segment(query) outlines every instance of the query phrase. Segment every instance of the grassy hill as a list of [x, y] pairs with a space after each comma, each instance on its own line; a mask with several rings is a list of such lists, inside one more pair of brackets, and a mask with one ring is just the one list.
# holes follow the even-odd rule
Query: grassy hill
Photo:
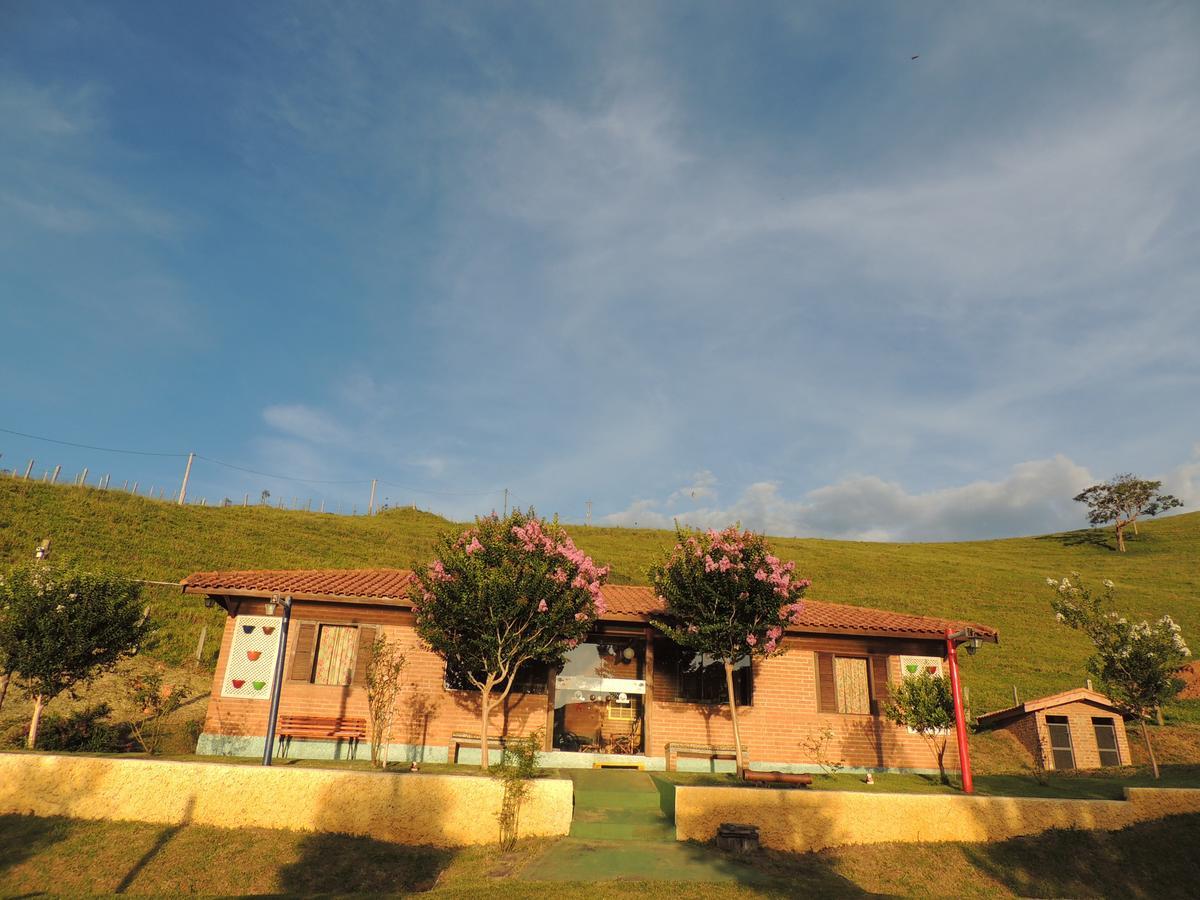
[[[1110, 533], [1087, 530], [1058, 535], [960, 543], [893, 544], [781, 538], [774, 541], [781, 556], [796, 560], [798, 571], [813, 580], [811, 598], [916, 613], [960, 617], [999, 628], [1000, 647], [989, 646], [963, 664], [975, 713], [1009, 704], [1014, 683], [1025, 698], [1081, 684], [1089, 645], [1082, 637], [1054, 623], [1044, 578], [1078, 571], [1097, 583], [1105, 577], [1115, 581], [1122, 610], [1137, 618], [1173, 614], [1194, 646], [1200, 647], [1200, 512], [1145, 523], [1125, 554], [1116, 554]], [[408, 566], [425, 559], [436, 534], [453, 524], [432, 514], [396, 509], [374, 517], [346, 517], [260, 507], [243, 508], [181, 507], [121, 493], [0, 480], [0, 564], [29, 558], [39, 539], [52, 537], [55, 556], [152, 580], [175, 581], [194, 570], [232, 568]], [[575, 527], [572, 536], [593, 558], [613, 566], [612, 581], [645, 584], [648, 565], [673, 541], [670, 532], [642, 529]], [[161, 656], [174, 662], [193, 650], [202, 624], [220, 625], [222, 614], [171, 588], [151, 588], [147, 594], [165, 628]]]

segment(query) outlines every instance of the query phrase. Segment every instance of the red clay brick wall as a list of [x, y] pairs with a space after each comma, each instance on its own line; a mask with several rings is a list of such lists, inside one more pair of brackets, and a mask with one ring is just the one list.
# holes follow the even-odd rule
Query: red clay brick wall
[[[864, 638], [789, 638], [785, 655], [754, 664], [753, 705], [739, 709], [743, 743], [749, 748], [750, 761], [804, 764], [817, 762], [802, 744], [827, 726], [835, 732], [827, 756], [852, 767], [934, 768], [937, 760], [923, 739], [876, 716], [818, 712], [815, 650], [851, 654], [888, 654], [891, 679], [900, 678], [899, 654], [941, 656], [943, 643]], [[387, 636], [401, 638], [408, 662], [392, 738], [393, 742], [445, 747], [453, 731], [479, 732], [478, 694], [448, 691], [443, 688], [444, 664], [440, 657], [420, 647], [408, 613], [388, 608], [295, 601], [289, 635], [288, 662], [280, 703], [280, 714], [368, 716], [365, 690], [359, 686], [322, 686], [287, 680], [301, 621], [382, 625]], [[732, 725], [726, 707], [677, 701], [672, 673], [660, 667], [648, 675], [652, 681], [645, 754], [663, 758], [669, 741], [732, 745]], [[219, 696], [234, 628], [232, 615], [226, 623], [204, 730], [210, 734], [264, 736], [270, 704]], [[512, 695], [503, 708], [493, 712], [492, 732], [518, 736], [549, 725], [547, 695]], [[947, 735], [946, 765], [949, 770], [958, 766], [954, 735]], [[257, 616], [264, 613], [262, 601], [247, 601], [233, 611]]]

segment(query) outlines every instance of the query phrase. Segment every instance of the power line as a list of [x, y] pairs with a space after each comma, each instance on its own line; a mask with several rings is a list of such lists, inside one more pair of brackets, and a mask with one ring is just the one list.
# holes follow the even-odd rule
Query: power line
[[69, 441], [61, 440], [30, 434], [8, 429], [0, 428], [0, 432], [26, 438], [60, 445], [111, 453], [146, 456], [184, 458], [189, 454], [185, 453], [159, 452], [102, 447]]
[[229, 463], [223, 461], [197, 454], [196, 458], [210, 462], [234, 470], [269, 478], [312, 484], [347, 485], [362, 485], [370, 483], [370, 479], [350, 480], [325, 480], [304, 478], [265, 472]]

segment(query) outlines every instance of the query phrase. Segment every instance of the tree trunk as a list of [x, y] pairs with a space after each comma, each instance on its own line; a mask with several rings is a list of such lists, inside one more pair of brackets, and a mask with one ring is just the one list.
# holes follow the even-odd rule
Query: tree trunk
[[27, 749], [31, 750], [35, 749], [38, 730], [43, 709], [44, 701], [43, 695], [39, 694], [35, 696], [35, 704], [30, 723], [26, 745]]
[[744, 767], [740, 730], [734, 685], [732, 660], [725, 660], [724, 664], [729, 704], [730, 708], [734, 739], [736, 765], [739, 777], [741, 777]]
[[494, 685], [493, 681], [489, 678], [482, 693], [481, 700], [481, 754], [480, 767], [483, 772], [488, 772], [490, 755], [489, 750], [489, 722], [492, 705], [491, 698], [491, 690]]
[[1119, 552], [1125, 552], [1126, 548], [1124, 534], [1125, 525], [1122, 523], [1117, 523], [1116, 528], [1117, 548]]
[[5, 672], [0, 681], [0, 709], [2, 709], [12, 675], [11, 671], [9, 672]]
[[1145, 717], [1140, 718], [1141, 729], [1146, 748], [1150, 759], [1154, 778], [1157, 780], [1160, 778], [1160, 773], [1147, 728]]
[[946, 750], [946, 742], [935, 745], [935, 750], [939, 772], [939, 776], [941, 784], [949, 785], [950, 782], [945, 770], [944, 757]]

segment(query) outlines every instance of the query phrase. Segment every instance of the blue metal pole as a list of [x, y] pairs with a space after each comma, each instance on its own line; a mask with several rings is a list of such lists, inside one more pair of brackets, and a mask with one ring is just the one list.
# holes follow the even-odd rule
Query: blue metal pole
[[274, 670], [270, 708], [262, 765], [270, 766], [272, 761], [276, 728], [285, 661], [288, 631], [292, 604], [291, 596], [283, 597], [282, 604], [284, 608], [280, 637], [280, 643]]

